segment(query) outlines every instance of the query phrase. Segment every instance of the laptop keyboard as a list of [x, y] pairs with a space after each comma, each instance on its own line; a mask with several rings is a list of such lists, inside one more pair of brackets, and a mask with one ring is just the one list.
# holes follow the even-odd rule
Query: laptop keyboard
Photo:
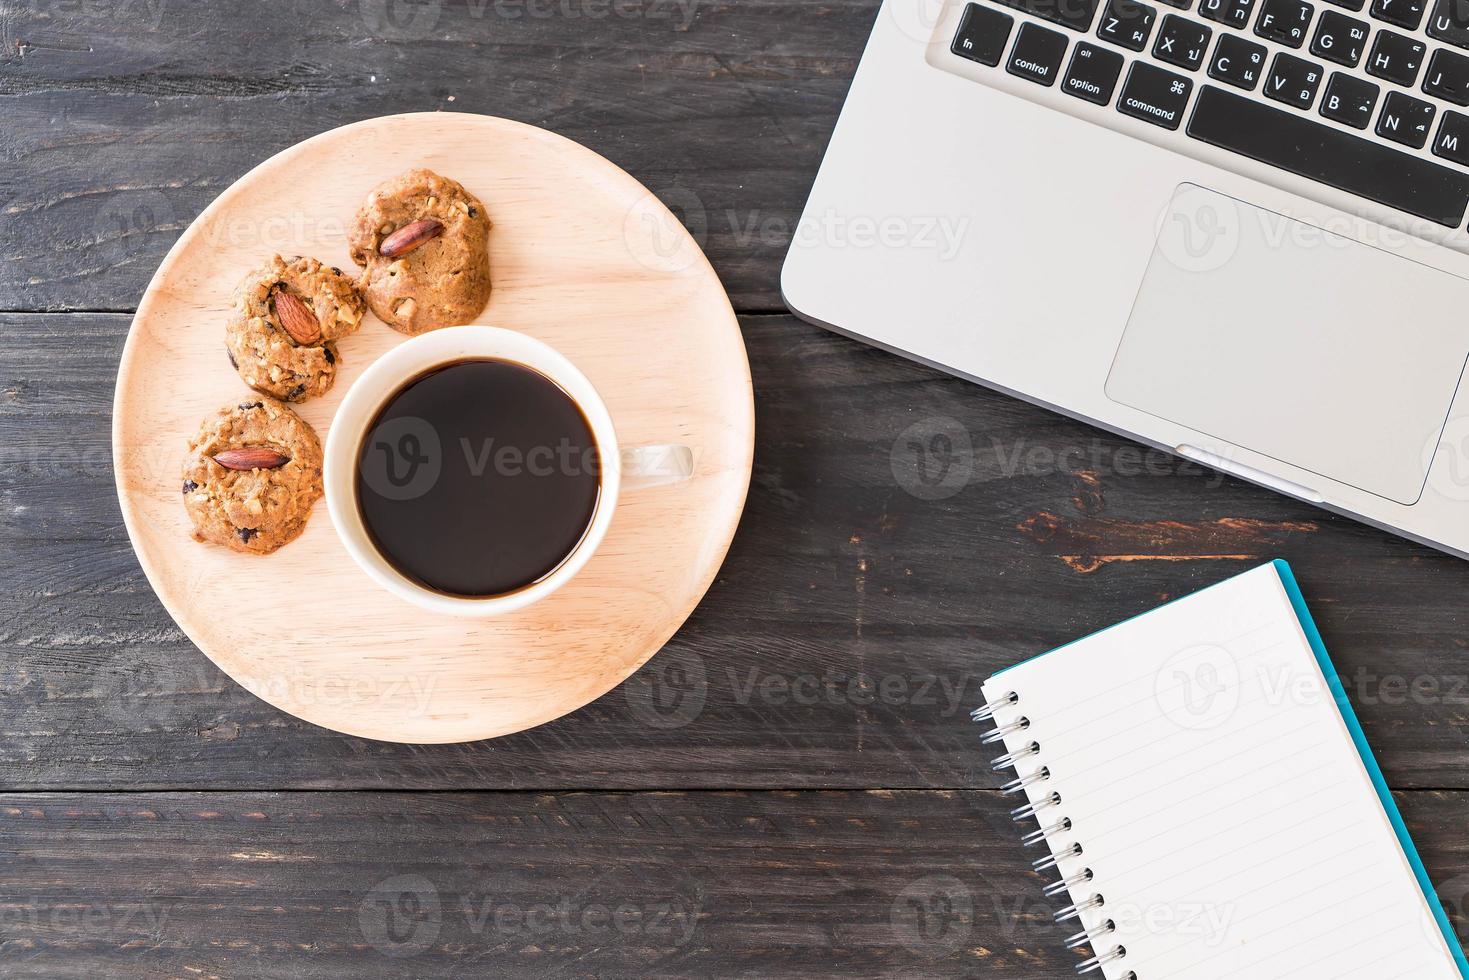
[[954, 55], [1092, 104], [1088, 112], [1115, 112], [1449, 228], [1462, 228], [1469, 199], [1469, 0], [1285, 0], [987, 0], [967, 3], [949, 49]]

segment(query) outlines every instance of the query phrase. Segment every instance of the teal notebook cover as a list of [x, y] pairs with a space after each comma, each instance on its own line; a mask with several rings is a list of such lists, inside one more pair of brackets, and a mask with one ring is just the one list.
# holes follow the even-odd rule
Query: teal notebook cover
[[1276, 559], [1273, 564], [1281, 580], [1337, 707], [1352, 738], [1385, 812], [1462, 976], [1469, 980], [1469, 965], [1449, 918], [1437, 895], [1430, 878], [1383, 776], [1303, 597], [1292, 570], [1286, 560]]
[[[1455, 933], [1451, 922], [1441, 902], [1372, 752], [1342, 683], [1306, 604], [1292, 570], [1284, 559], [1275, 559], [1272, 563], [1281, 581], [1324, 678], [1378, 796], [1380, 803], [1394, 830], [1404, 854], [1462, 976], [1469, 980], [1469, 963]], [[1017, 664], [997, 672], [996, 676], [1021, 665]], [[1073, 644], [1066, 644], [1056, 650], [1065, 649]]]

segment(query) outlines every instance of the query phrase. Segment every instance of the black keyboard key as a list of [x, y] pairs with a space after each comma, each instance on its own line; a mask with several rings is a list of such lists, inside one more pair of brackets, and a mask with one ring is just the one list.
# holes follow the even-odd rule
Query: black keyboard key
[[1459, 226], [1469, 202], [1469, 175], [1414, 155], [1366, 139], [1292, 111], [1274, 106], [1210, 85], [1203, 86], [1187, 130], [1190, 136], [1269, 165], [1452, 228]]
[[1190, 79], [1145, 62], [1133, 62], [1119, 97], [1117, 109], [1123, 113], [1175, 131], [1181, 123], [1193, 85]]
[[1146, 45], [1157, 14], [1156, 8], [1133, 0], [1108, 0], [1102, 14], [1097, 33], [1102, 38], [1135, 51], [1141, 51]]
[[1423, 16], [1425, 0], [1373, 0], [1370, 12], [1372, 16], [1409, 30], [1416, 30]]
[[1422, 87], [1425, 92], [1462, 106], [1469, 106], [1469, 57], [1443, 49], [1436, 49], [1431, 57]]
[[1433, 153], [1469, 168], [1469, 116], [1452, 111], [1444, 111], [1438, 134], [1435, 139], [1432, 148]]
[[1007, 14], [971, 3], [967, 6], [951, 48], [953, 54], [990, 66], [998, 65], [1015, 20]]
[[1124, 61], [1122, 54], [1084, 42], [1077, 43], [1062, 84], [1063, 91], [1099, 105], [1105, 105], [1110, 101]]
[[1370, 123], [1380, 88], [1371, 82], [1336, 71], [1327, 83], [1320, 109], [1321, 115], [1364, 131]]
[[996, 0], [1001, 4], [1033, 15], [1039, 18], [1082, 32], [1089, 31], [1099, 0]]
[[1376, 36], [1366, 66], [1368, 73], [1410, 88], [1416, 79], [1427, 46], [1421, 41], [1381, 29]]
[[1305, 0], [1265, 0], [1255, 28], [1255, 34], [1296, 49], [1302, 45], [1314, 11], [1314, 6]]
[[1162, 2], [1172, 7], [1183, 10], [1188, 10], [1191, 4], [1191, 0], [1162, 0]]
[[1367, 22], [1352, 18], [1333, 10], [1327, 10], [1322, 13], [1310, 46], [1310, 52], [1314, 55], [1350, 67], [1356, 66], [1361, 59], [1371, 27]]
[[1222, 34], [1208, 69], [1209, 76], [1246, 90], [1253, 90], [1263, 74], [1267, 50], [1265, 46], [1233, 34]]
[[1202, 0], [1198, 12], [1203, 17], [1241, 30], [1247, 25], [1256, 0]]
[[1422, 148], [1427, 141], [1436, 110], [1433, 104], [1399, 92], [1392, 91], [1387, 94], [1375, 131], [1380, 136], [1414, 148]]
[[1365, 0], [1331, 0], [1334, 4], [1355, 11], [1361, 11], [1365, 5]]
[[1064, 35], [1032, 23], [1024, 23], [1020, 29], [1005, 68], [1010, 73], [1046, 86], [1052, 86], [1060, 72], [1068, 42]]
[[1190, 70], [1197, 70], [1203, 63], [1212, 33], [1211, 29], [1194, 21], [1169, 13], [1164, 18], [1153, 48], [1153, 55], [1163, 61]]
[[1437, 0], [1430, 15], [1426, 30], [1429, 37], [1460, 47], [1469, 48], [1469, 0]]
[[1314, 100], [1323, 75], [1323, 66], [1283, 52], [1277, 54], [1267, 77], [1264, 93], [1267, 97], [1299, 109], [1308, 109]]

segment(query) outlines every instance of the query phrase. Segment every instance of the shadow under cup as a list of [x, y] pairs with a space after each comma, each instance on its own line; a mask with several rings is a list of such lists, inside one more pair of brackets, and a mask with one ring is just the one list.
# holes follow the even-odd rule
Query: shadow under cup
[[593, 426], [575, 399], [557, 381], [519, 362], [491, 357], [464, 357], [421, 371], [389, 394], [365, 429], [356, 451], [354, 489], [357, 515], [373, 548], [402, 578], [441, 595], [461, 599], [487, 599], [512, 595], [544, 581], [562, 567], [586, 540], [603, 496], [601, 453]]

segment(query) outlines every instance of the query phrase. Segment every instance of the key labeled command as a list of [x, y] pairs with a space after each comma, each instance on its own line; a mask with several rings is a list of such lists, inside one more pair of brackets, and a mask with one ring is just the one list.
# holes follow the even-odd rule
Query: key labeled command
[[1180, 125], [1193, 85], [1190, 79], [1144, 62], [1135, 62], [1130, 69], [1118, 101], [1118, 111], [1171, 130], [1176, 130]]

